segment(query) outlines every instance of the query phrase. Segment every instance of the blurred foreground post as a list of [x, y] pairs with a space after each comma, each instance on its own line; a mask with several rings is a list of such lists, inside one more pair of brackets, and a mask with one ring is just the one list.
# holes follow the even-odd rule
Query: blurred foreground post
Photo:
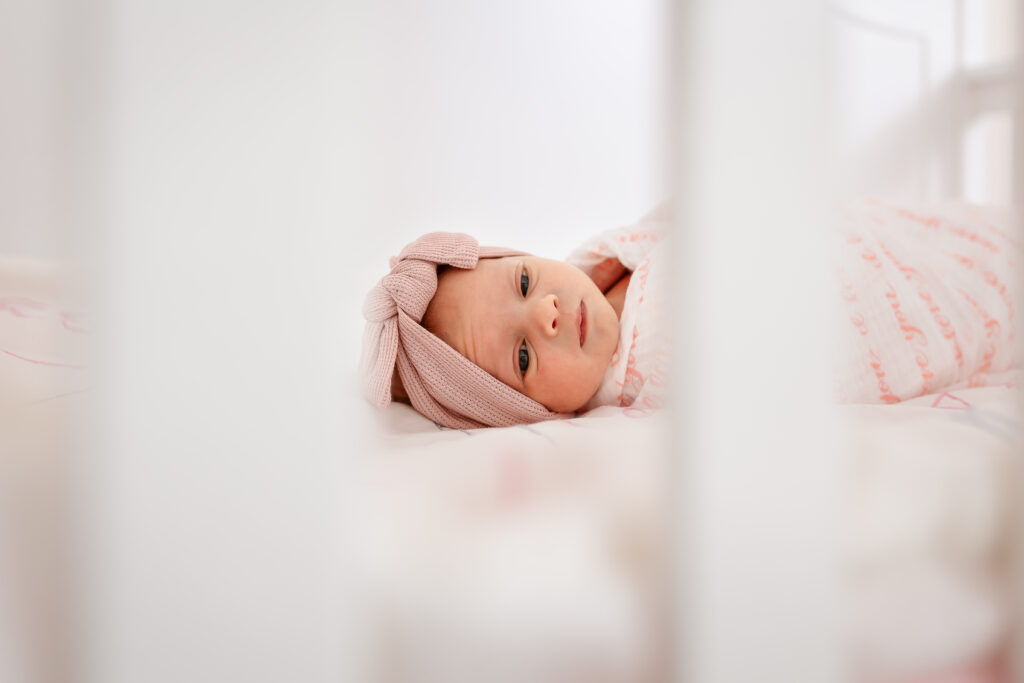
[[705, 683], [841, 681], [838, 590], [839, 462], [831, 424], [828, 360], [830, 322], [825, 304], [827, 215], [822, 211], [828, 190], [824, 150], [826, 140], [824, 3], [814, 0], [765, 3], [752, 0], [692, 0], [682, 3], [676, 17], [677, 119], [681, 125], [675, 143], [680, 209], [678, 339], [682, 340], [677, 361], [682, 452], [677, 473], [679, 560], [679, 680]]

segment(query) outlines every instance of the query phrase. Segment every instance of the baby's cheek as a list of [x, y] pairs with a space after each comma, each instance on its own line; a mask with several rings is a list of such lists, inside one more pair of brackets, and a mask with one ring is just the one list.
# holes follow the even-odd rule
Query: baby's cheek
[[538, 400], [552, 410], [558, 412], [574, 412], [583, 406], [598, 389], [604, 373], [604, 367], [599, 368], [591, 363], [582, 364], [566, 362], [549, 373], [547, 378], [548, 382], [544, 392], [546, 400]]

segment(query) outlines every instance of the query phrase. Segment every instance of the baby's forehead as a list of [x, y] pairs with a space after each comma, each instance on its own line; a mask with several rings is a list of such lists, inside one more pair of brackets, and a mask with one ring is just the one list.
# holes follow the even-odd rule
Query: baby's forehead
[[474, 269], [463, 269], [452, 267], [446, 267], [439, 270], [437, 290], [428, 307], [423, 320], [423, 325], [432, 332], [446, 341], [444, 333], [459, 319], [473, 314], [475, 310], [490, 297], [498, 294], [503, 286], [512, 286], [511, 278], [505, 278], [511, 267], [510, 261], [514, 261], [519, 257], [505, 257], [503, 258], [480, 259]]
[[502, 302], [502, 290], [507, 288], [511, 299], [513, 264], [506, 259], [481, 259], [474, 269], [447, 268], [439, 273], [438, 288], [424, 316], [422, 323], [424, 327], [473, 363], [495, 376], [499, 369], [491, 366], [499, 351], [497, 347], [501, 334], [499, 330], [501, 317], [497, 310]]

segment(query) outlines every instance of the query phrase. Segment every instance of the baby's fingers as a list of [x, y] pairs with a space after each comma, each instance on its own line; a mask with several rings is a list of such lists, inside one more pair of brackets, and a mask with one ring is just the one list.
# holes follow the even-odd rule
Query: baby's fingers
[[597, 286], [602, 292], [606, 291], [625, 275], [626, 269], [616, 257], [610, 257], [596, 265], [589, 273], [591, 278]]

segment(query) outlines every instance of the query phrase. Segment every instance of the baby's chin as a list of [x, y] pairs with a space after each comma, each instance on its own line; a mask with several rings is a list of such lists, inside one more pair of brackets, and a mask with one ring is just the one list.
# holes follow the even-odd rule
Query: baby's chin
[[598, 382], [589, 393], [586, 393], [586, 398], [582, 400], [580, 398], [583, 394], [578, 395], [571, 399], [564, 399], [554, 403], [544, 406], [553, 412], [562, 413], [577, 413], [585, 407], [597, 392], [600, 387], [600, 382]]

